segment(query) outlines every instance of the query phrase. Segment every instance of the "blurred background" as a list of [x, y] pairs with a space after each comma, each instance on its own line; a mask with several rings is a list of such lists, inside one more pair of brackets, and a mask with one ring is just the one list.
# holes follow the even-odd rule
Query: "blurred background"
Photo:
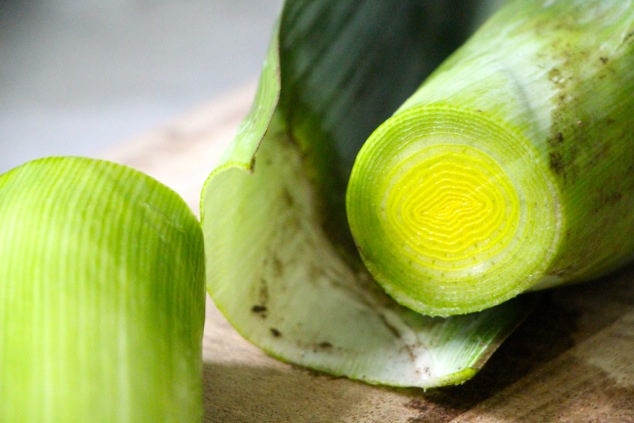
[[165, 121], [255, 80], [258, 76], [274, 23], [283, 0], [0, 0], [0, 173], [34, 158], [50, 155], [91, 155], [156, 127]]

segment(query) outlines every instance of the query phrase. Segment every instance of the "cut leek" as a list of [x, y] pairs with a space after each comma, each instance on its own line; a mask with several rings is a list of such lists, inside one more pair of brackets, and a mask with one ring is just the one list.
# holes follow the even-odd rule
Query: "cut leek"
[[[206, 183], [201, 200], [201, 217], [205, 241], [208, 292], [231, 324], [247, 339], [278, 359], [334, 374], [377, 384], [429, 387], [460, 383], [473, 376], [507, 335], [530, 311], [534, 298], [517, 299], [481, 313], [444, 319], [425, 317], [393, 302], [378, 286], [363, 267], [352, 244], [345, 219], [345, 183], [356, 151], [374, 127], [387, 118], [444, 56], [436, 47], [445, 30], [455, 34], [450, 21], [456, 14], [454, 1], [306, 1], [288, 0], [270, 46], [255, 102], [228, 151]], [[462, 39], [456, 39], [443, 50], [447, 56]], [[470, 14], [462, 9], [462, 19]]]
[[202, 234], [197, 219], [178, 195], [155, 180], [133, 169], [108, 162], [82, 158], [47, 158], [30, 162], [0, 176], [0, 421], [14, 423], [135, 422], [199, 422], [202, 418], [202, 364], [201, 347], [204, 318], [204, 260]]
[[634, 258], [634, 94], [634, 3], [620, 0], [536, 1], [518, 0], [503, 8], [419, 88], [407, 102], [368, 139], [357, 158], [348, 187], [347, 208], [351, 229], [367, 269], [393, 298], [410, 308], [429, 315], [448, 315], [478, 311], [499, 304], [525, 291], [591, 279], [613, 270]]

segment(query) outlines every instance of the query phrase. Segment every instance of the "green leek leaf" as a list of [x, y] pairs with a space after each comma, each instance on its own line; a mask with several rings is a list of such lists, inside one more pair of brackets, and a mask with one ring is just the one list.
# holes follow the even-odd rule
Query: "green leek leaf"
[[205, 300], [203, 239], [198, 221], [182, 199], [174, 192], [150, 177], [125, 166], [93, 159], [64, 157], [39, 159], [0, 175], [0, 421], [14, 423], [135, 422], [194, 422], [202, 419], [202, 340]]

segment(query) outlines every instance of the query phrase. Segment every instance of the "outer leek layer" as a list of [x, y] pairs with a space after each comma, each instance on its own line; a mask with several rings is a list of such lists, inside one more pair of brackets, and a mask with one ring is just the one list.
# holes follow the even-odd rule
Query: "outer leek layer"
[[114, 163], [80, 158], [48, 158], [31, 162], [0, 176], [0, 421], [14, 423], [135, 422], [198, 422], [202, 419], [201, 344], [204, 317], [204, 265], [202, 235], [196, 218], [177, 194], [144, 174]]
[[634, 169], [634, 95], [634, 6], [631, 1], [519, 1], [507, 5], [430, 77], [408, 101], [369, 138], [356, 159], [348, 188], [347, 201], [349, 223], [363, 260], [374, 277], [396, 301], [427, 315], [449, 315], [484, 310], [526, 291], [597, 277], [631, 260], [634, 254]]

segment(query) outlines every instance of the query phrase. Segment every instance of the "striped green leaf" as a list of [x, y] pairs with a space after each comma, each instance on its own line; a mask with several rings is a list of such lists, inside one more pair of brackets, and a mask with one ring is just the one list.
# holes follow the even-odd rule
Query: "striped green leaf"
[[0, 421], [14, 423], [135, 422], [194, 422], [202, 419], [202, 368], [201, 347], [205, 304], [203, 242], [199, 223], [182, 199], [168, 188], [138, 171], [113, 163], [91, 159], [66, 157], [39, 159], [21, 166], [0, 176]]

